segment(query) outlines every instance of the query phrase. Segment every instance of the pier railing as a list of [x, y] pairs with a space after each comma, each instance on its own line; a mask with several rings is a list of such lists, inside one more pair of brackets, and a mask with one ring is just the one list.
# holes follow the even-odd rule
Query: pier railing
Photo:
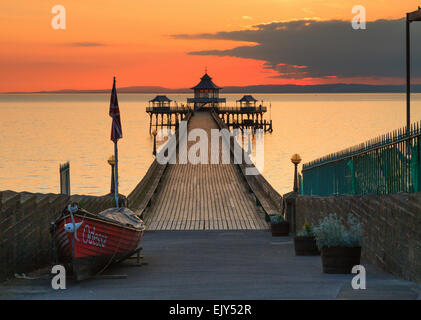
[[400, 192], [414, 192], [421, 191], [421, 154], [420, 150], [421, 122], [412, 124], [409, 131], [404, 128], [399, 129], [363, 143], [341, 151], [318, 159], [303, 165], [303, 187], [302, 193], [306, 195], [320, 195], [318, 196], [353, 194], [386, 194]]
[[[249, 187], [250, 192], [254, 194], [256, 198], [256, 203], [262, 207], [265, 214], [266, 221], [269, 221], [269, 216], [277, 214], [282, 212], [282, 205], [283, 201], [282, 197], [269, 183], [261, 174], [253, 175], [249, 175], [245, 172], [247, 168], [252, 168], [256, 169], [253, 163], [248, 159], [242, 163], [238, 164], [239, 169], [243, 176]], [[211, 114], [220, 129], [227, 129], [227, 125], [224, 121], [220, 119], [216, 113], [212, 111]], [[234, 139], [231, 144], [231, 140], [225, 142], [229, 143], [231, 153], [234, 154], [235, 150], [235, 146], [238, 142]], [[244, 157], [249, 157], [248, 154], [243, 151], [242, 153]]]
[[146, 112], [157, 113], [185, 113], [187, 114], [191, 109], [187, 106], [181, 106], [183, 107], [176, 106], [172, 106], [168, 107], [164, 106], [158, 107], [148, 107], [150, 106], [146, 107]]
[[254, 113], [267, 112], [267, 107], [265, 106], [252, 106], [248, 107], [230, 106], [218, 106], [220, 107], [215, 107], [216, 112], [219, 113], [245, 113]]
[[[129, 206], [137, 215], [143, 218], [143, 214], [147, 206], [149, 206], [151, 203], [157, 187], [163, 175], [168, 163], [162, 164], [158, 162], [156, 158], [155, 159], [149, 168], [146, 174], [134, 189], [128, 196]], [[186, 138], [182, 136], [180, 137], [178, 124], [177, 123], [176, 130], [174, 137], [176, 138], [176, 147], [177, 149], [180, 139]], [[192, 114], [191, 110], [185, 109], [189, 111], [186, 116], [184, 120], [188, 122], [191, 118]], [[171, 155], [169, 155], [169, 158], [176, 156], [176, 148]], [[161, 152], [165, 152], [166, 149], [161, 149], [160, 153]]]

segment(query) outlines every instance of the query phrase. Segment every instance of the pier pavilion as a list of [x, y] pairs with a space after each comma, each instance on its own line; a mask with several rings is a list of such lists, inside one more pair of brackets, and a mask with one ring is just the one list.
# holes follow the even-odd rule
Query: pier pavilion
[[[194, 98], [187, 98], [187, 105], [178, 106], [177, 104], [171, 105], [172, 100], [164, 95], [158, 95], [153, 99], [149, 101], [149, 105], [146, 110], [150, 117], [150, 124], [149, 133], [154, 125], [157, 130], [160, 127], [176, 127], [179, 121], [183, 120], [189, 111], [211, 111], [216, 113], [220, 119], [224, 121], [228, 128], [252, 129], [254, 133], [255, 129], [262, 129], [266, 132], [272, 132], [272, 120], [263, 119], [263, 114], [267, 112], [267, 107], [263, 105], [263, 101], [257, 106], [258, 100], [251, 95], [245, 95], [240, 99], [236, 101], [236, 106], [226, 106], [226, 98], [219, 97], [219, 92], [222, 88], [218, 86], [213, 82], [211, 77], [205, 72], [200, 81], [194, 88], [190, 88], [194, 90]], [[172, 120], [174, 114], [175, 121]], [[155, 122], [153, 124], [153, 118], [155, 118]]]
[[193, 88], [190, 88], [194, 90], [194, 98], [188, 98], [187, 101], [188, 104], [193, 104], [194, 111], [198, 111], [205, 107], [218, 107], [222, 103], [226, 103], [226, 98], [219, 98], [219, 90], [223, 89], [214, 84], [211, 77], [206, 73], [205, 73], [200, 82]]
[[[155, 98], [149, 101], [149, 105], [146, 109], [146, 111], [149, 115], [150, 119], [149, 124], [149, 134], [154, 125], [156, 130], [159, 127], [166, 127], [170, 128], [172, 127], [176, 127], [179, 121], [184, 120], [186, 116], [189, 112], [189, 108], [184, 105], [178, 106], [177, 104], [171, 105], [172, 100], [164, 95], [157, 95]], [[155, 114], [155, 120], [153, 123], [153, 120]], [[159, 121], [159, 115], [161, 119]], [[172, 120], [174, 116], [174, 121]]]
[[149, 105], [150, 107], [152, 103], [152, 107], [156, 110], [158, 108], [170, 108], [170, 104], [172, 100], [170, 99], [165, 95], [157, 95], [155, 98], [149, 101]]
[[258, 106], [257, 103], [258, 100], [251, 95], [245, 95], [240, 99], [236, 101], [236, 107], [216, 107], [215, 110], [219, 117], [226, 123], [228, 127], [233, 127], [241, 129], [250, 128], [254, 130], [258, 129], [262, 129], [266, 132], [272, 132], [272, 120], [267, 121], [263, 119], [263, 114], [267, 111], [267, 107], [263, 105], [263, 100]]
[[240, 99], [235, 102], [239, 103], [241, 108], [256, 108], [256, 105], [257, 99], [256, 99], [251, 95], [245, 95]]

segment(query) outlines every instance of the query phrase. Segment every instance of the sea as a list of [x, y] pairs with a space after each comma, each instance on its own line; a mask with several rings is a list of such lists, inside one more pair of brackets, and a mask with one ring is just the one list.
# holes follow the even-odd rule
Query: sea
[[[71, 194], [102, 195], [109, 193], [111, 170], [107, 160], [114, 152], [114, 145], [110, 139], [111, 119], [108, 114], [110, 95], [101, 93], [45, 94], [0, 94], [0, 190], [9, 190], [48, 193], [60, 193], [59, 165], [70, 161], [70, 174]], [[273, 132], [264, 134], [264, 168], [262, 174], [281, 195], [292, 190], [294, 169], [290, 159], [293, 154], [298, 153], [305, 163], [363, 142], [404, 126], [406, 122], [406, 105], [405, 94], [391, 93], [311, 94], [263, 94], [255, 93], [254, 97], [269, 108], [263, 119], [273, 120]], [[153, 160], [153, 139], [149, 132], [149, 117], [144, 110], [155, 94], [118, 94], [123, 132], [123, 138], [118, 142], [119, 152], [119, 192], [128, 195], [143, 177]], [[412, 94], [411, 122], [421, 121], [421, 94]], [[190, 94], [168, 94], [168, 97], [179, 104], [185, 103]], [[227, 106], [234, 106], [241, 94], [226, 94]]]

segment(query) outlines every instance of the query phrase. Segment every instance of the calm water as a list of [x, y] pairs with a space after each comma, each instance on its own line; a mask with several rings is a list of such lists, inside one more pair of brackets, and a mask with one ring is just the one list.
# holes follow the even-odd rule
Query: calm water
[[[110, 191], [110, 168], [107, 162], [108, 157], [113, 154], [113, 143], [109, 140], [111, 119], [108, 115], [109, 94], [32, 94], [22, 95], [0, 95], [0, 190], [6, 190], [59, 193], [59, 164], [69, 160], [71, 164], [71, 194], [102, 195]], [[305, 162], [353, 145], [400, 127], [405, 124], [405, 94], [254, 94], [257, 99], [272, 103], [271, 113], [266, 113], [266, 119], [273, 118], [274, 133], [265, 135], [265, 166], [263, 174], [274, 187], [282, 194], [292, 189], [293, 168], [289, 158], [294, 153], [299, 153]], [[119, 152], [120, 192], [127, 195], [142, 178], [152, 161], [152, 140], [148, 133], [149, 118], [145, 112], [146, 102], [156, 95], [150, 94], [118, 94], [123, 128], [123, 139], [119, 141]], [[413, 94], [412, 120], [421, 120], [421, 95]], [[174, 101], [185, 102], [188, 95], [169, 95]], [[242, 95], [224, 95], [227, 99], [227, 104], [231, 104]]]

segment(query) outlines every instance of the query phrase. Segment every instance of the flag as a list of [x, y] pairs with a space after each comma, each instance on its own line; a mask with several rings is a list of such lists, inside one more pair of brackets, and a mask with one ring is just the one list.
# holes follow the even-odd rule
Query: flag
[[111, 139], [114, 143], [116, 143], [118, 139], [122, 138], [122, 129], [120, 117], [120, 113], [118, 103], [115, 81], [115, 77], [114, 76], [113, 86], [111, 94], [110, 105], [109, 114], [112, 118]]

